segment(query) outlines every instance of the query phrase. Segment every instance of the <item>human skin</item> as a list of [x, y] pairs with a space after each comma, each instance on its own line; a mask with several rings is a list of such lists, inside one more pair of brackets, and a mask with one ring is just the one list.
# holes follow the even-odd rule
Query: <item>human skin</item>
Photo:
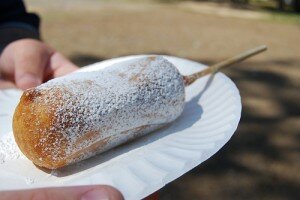
[[83, 186], [69, 187], [51, 188], [47, 188], [27, 190], [8, 191], [0, 192], [0, 200], [8, 200], [12, 199], [17, 200], [74, 200], [122, 200], [123, 198], [122, 194], [114, 188], [109, 186], [103, 185], [96, 185], [94, 186]]
[[6, 46], [2, 52], [0, 56], [0, 89], [7, 88], [15, 87], [19, 88], [23, 90], [36, 86], [50, 79], [64, 75], [74, 71], [78, 68], [61, 54], [46, 44], [40, 41], [32, 39], [21, 39], [13, 42]]

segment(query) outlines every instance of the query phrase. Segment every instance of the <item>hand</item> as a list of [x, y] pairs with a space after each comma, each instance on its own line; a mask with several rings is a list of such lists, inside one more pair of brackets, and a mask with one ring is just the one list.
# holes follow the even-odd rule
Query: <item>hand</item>
[[13, 42], [6, 46], [0, 56], [0, 88], [16, 87], [20, 88], [24, 90], [29, 88], [34, 87], [50, 79], [67, 74], [74, 71], [78, 68], [61, 54], [57, 52], [53, 49], [44, 43], [40, 41], [32, 39], [21, 39]]
[[55, 188], [51, 188], [35, 189], [30, 190], [10, 191], [0, 192], [0, 199], [7, 200], [13, 199], [24, 200], [81, 200], [122, 200], [123, 198], [122, 194], [114, 188], [109, 186], [103, 186], [83, 186]]

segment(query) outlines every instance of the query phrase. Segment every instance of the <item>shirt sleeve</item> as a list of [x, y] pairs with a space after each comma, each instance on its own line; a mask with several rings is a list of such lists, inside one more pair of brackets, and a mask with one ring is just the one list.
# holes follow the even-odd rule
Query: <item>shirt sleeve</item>
[[39, 29], [40, 21], [39, 16], [33, 13], [28, 13], [22, 0], [1, 0], [0, 3], [0, 53], [5, 47], [5, 46], [14, 41], [19, 39], [28, 38], [40, 39]]

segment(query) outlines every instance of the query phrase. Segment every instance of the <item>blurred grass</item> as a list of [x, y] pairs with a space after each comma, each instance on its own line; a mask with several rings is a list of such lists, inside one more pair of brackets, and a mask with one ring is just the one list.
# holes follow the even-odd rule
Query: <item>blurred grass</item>
[[[222, 6], [226, 5], [227, 1], [227, 5], [231, 5], [232, 8], [256, 11], [260, 13], [264, 13], [268, 15], [266, 15], [266, 20], [268, 20], [281, 23], [289, 23], [300, 24], [300, 13], [294, 13], [290, 7], [286, 6], [286, 11], [279, 11], [277, 7], [277, 1], [275, 0], [250, 0], [248, 4], [237, 4], [229, 3], [231, 2], [224, 0], [226, 1], [220, 1], [220, 5]], [[165, 3], [173, 3], [188, 2], [188, 0], [152, 0], [152, 1], [156, 2]], [[216, 3], [218, 1], [207, 1], [203, 0], [203, 1], [199, 0], [201, 1], [195, 1], [201, 3], [210, 2], [214, 2]], [[130, 2], [135, 2], [135, 0], [126, 0]], [[144, 0], [146, 2], [151, 2], [151, 0]]]
[[266, 11], [270, 14], [269, 19], [270, 20], [277, 22], [284, 23], [289, 23], [300, 24], [300, 14], [298, 13], [287, 12], [273, 11], [268, 11], [270, 12]]

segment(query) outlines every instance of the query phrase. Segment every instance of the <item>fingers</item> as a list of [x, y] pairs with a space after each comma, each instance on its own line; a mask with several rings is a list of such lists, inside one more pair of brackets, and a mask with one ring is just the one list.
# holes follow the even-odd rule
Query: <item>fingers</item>
[[52, 199], [59, 200], [102, 200], [123, 200], [123, 196], [119, 191], [114, 188], [110, 186], [101, 186], [89, 186], [54, 188], [47, 188], [30, 190], [14, 191], [0, 192], [1, 198], [6, 199], [10, 199], [31, 200], [35, 199], [44, 200], [48, 200]]
[[15, 88], [16, 87], [13, 83], [9, 81], [3, 80], [0, 79], [0, 90], [3, 89]]
[[112, 187], [108, 186], [100, 186], [97, 188], [93, 188], [89, 190], [84, 193], [83, 194], [80, 199], [83, 200], [96, 200], [100, 199], [107, 200], [122, 200], [124, 199], [122, 195], [119, 191]]
[[79, 68], [61, 54], [57, 52], [55, 52], [51, 57], [47, 66], [46, 72], [47, 76], [46, 80], [47, 79], [49, 79], [65, 75], [72, 72], [77, 70]]
[[19, 50], [15, 53], [14, 57], [15, 79], [16, 86], [22, 89], [25, 89], [37, 86], [43, 82], [44, 71], [50, 57], [53, 51], [53, 50], [44, 44], [37, 41], [30, 40], [26, 40], [19, 46]]
[[10, 81], [15, 82], [16, 86], [22, 89], [26, 89], [37, 86], [43, 82], [53, 78], [67, 74], [74, 71], [78, 69], [77, 67], [62, 55], [60, 53], [56, 52], [50, 47], [43, 43], [43, 42], [31, 39], [22, 39], [13, 42], [6, 47], [3, 51], [0, 56], [0, 72], [3, 78]]

